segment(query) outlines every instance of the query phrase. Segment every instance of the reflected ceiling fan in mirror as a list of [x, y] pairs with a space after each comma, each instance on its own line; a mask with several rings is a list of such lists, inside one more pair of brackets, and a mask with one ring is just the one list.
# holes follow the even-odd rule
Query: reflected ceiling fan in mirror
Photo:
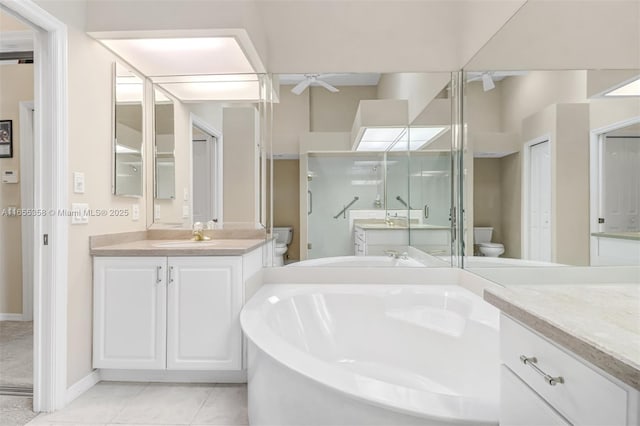
[[320, 86], [333, 93], [339, 92], [339, 89], [321, 79], [332, 76], [333, 74], [304, 74], [304, 80], [300, 82], [290, 90], [293, 94], [299, 95], [310, 86]]
[[479, 79], [482, 83], [483, 89], [485, 92], [491, 90], [495, 88], [495, 82], [502, 80], [507, 77], [522, 76], [526, 75], [529, 72], [525, 71], [487, 71], [483, 72], [467, 72], [467, 82], [478, 81]]

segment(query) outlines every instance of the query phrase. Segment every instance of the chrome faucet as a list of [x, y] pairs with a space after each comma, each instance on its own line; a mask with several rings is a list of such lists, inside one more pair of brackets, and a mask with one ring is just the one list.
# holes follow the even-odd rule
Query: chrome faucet
[[408, 254], [409, 253], [405, 252], [399, 253], [398, 251], [394, 250], [386, 250], [385, 249], [384, 254], [392, 258], [397, 259], [401, 259], [405, 260], [409, 259]]
[[200, 222], [195, 222], [193, 225], [192, 236], [191, 240], [196, 241], [207, 241], [211, 239], [209, 236], [204, 235], [204, 227], [202, 223]]

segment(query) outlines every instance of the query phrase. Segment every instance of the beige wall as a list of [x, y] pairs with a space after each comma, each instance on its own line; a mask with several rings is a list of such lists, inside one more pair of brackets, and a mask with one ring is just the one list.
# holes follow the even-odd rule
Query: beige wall
[[[89, 251], [88, 239], [90, 235], [139, 230], [144, 230], [146, 213], [144, 199], [114, 197], [111, 193], [111, 74], [114, 55], [85, 34], [85, 2], [51, 1], [38, 0], [38, 4], [68, 25], [68, 79], [69, 83], [68, 102], [69, 129], [68, 144], [69, 171], [68, 176], [69, 202], [88, 203], [91, 209], [106, 209], [113, 208], [131, 210], [132, 204], [139, 204], [141, 221], [133, 221], [130, 215], [126, 217], [91, 217], [88, 225], [71, 225], [69, 229], [69, 248], [67, 317], [68, 331], [67, 339], [68, 355], [67, 384], [71, 386], [91, 372], [92, 338], [92, 261]], [[74, 194], [72, 188], [72, 174], [75, 170], [84, 172], [86, 193]]]
[[500, 184], [501, 180], [501, 160], [498, 158], [474, 158], [474, 202], [473, 206], [474, 222], [474, 227], [493, 227], [492, 242], [503, 243], [502, 229], [502, 200]]
[[521, 156], [519, 152], [500, 158], [500, 184], [502, 219], [501, 227], [502, 237], [502, 242], [505, 247], [505, 252], [502, 257], [515, 258], [521, 258], [521, 230], [520, 226], [521, 220]]
[[[0, 171], [15, 170], [22, 181], [22, 176], [20, 168], [20, 136], [19, 102], [24, 101], [32, 101], [34, 92], [33, 65], [29, 64], [0, 66], [0, 120], [12, 120], [13, 140], [13, 158], [0, 158]], [[22, 249], [21, 216], [11, 217], [0, 215], [0, 313], [22, 313]], [[10, 206], [21, 207], [21, 184], [6, 184], [0, 183], [0, 210]]]
[[1, 9], [0, 10], [0, 31], [27, 31], [31, 29], [19, 20], [13, 17], [13, 16]]
[[[258, 184], [257, 121], [257, 112], [255, 108], [249, 107], [232, 107], [223, 109], [223, 126], [224, 132], [223, 155], [226, 160], [223, 169], [223, 219], [225, 223], [232, 222], [239, 222], [255, 224], [259, 221], [257, 199]], [[235, 159], [231, 163], [230, 159]]]
[[310, 132], [345, 132], [351, 130], [360, 100], [367, 100], [376, 99], [376, 95], [377, 91], [376, 86], [341, 86], [338, 93], [332, 93], [321, 87], [311, 87], [310, 95]]
[[408, 100], [409, 123], [413, 122], [447, 85], [451, 79], [451, 74], [447, 72], [436, 72], [432, 73], [390, 73], [382, 75], [378, 85], [377, 98], [382, 99], [404, 99]]
[[289, 259], [300, 260], [300, 212], [298, 207], [300, 199], [299, 182], [299, 160], [274, 160], [274, 186], [273, 203], [274, 219], [273, 223], [275, 227], [282, 226], [293, 226], [293, 239], [288, 249], [287, 254]]
[[276, 154], [290, 154], [297, 155], [299, 151], [299, 141], [300, 135], [310, 131], [309, 98], [307, 89], [299, 95], [292, 94], [291, 90], [294, 86], [280, 86], [280, 103], [274, 104], [273, 111], [273, 152]]

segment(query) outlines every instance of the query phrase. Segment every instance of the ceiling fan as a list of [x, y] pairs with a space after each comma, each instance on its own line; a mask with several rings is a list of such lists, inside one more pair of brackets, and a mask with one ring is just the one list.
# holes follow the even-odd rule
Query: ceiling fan
[[320, 86], [333, 93], [339, 92], [339, 89], [328, 83], [320, 79], [325, 78], [330, 76], [333, 74], [304, 74], [304, 80], [299, 83], [294, 87], [292, 88], [291, 92], [297, 95], [299, 95], [308, 87], [313, 85]]
[[482, 82], [483, 89], [485, 92], [491, 90], [495, 88], [495, 82], [503, 79], [507, 77], [518, 76], [522, 76], [527, 74], [527, 71], [487, 71], [483, 72], [467, 72], [467, 81], [469, 82], [481, 80]]

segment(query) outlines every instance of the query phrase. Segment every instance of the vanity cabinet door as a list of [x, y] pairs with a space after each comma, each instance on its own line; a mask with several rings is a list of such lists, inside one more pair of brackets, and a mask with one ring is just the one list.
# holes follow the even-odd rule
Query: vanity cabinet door
[[242, 366], [241, 358], [242, 346], [239, 316], [242, 305], [242, 260], [240, 256], [230, 257], [217, 256], [215, 257], [170, 257], [168, 263], [168, 275], [167, 368], [177, 370], [240, 370]]
[[93, 368], [134, 369], [164, 369], [166, 357], [166, 288], [165, 284], [166, 266], [166, 258], [148, 257], [97, 257], [94, 261], [94, 343]]

